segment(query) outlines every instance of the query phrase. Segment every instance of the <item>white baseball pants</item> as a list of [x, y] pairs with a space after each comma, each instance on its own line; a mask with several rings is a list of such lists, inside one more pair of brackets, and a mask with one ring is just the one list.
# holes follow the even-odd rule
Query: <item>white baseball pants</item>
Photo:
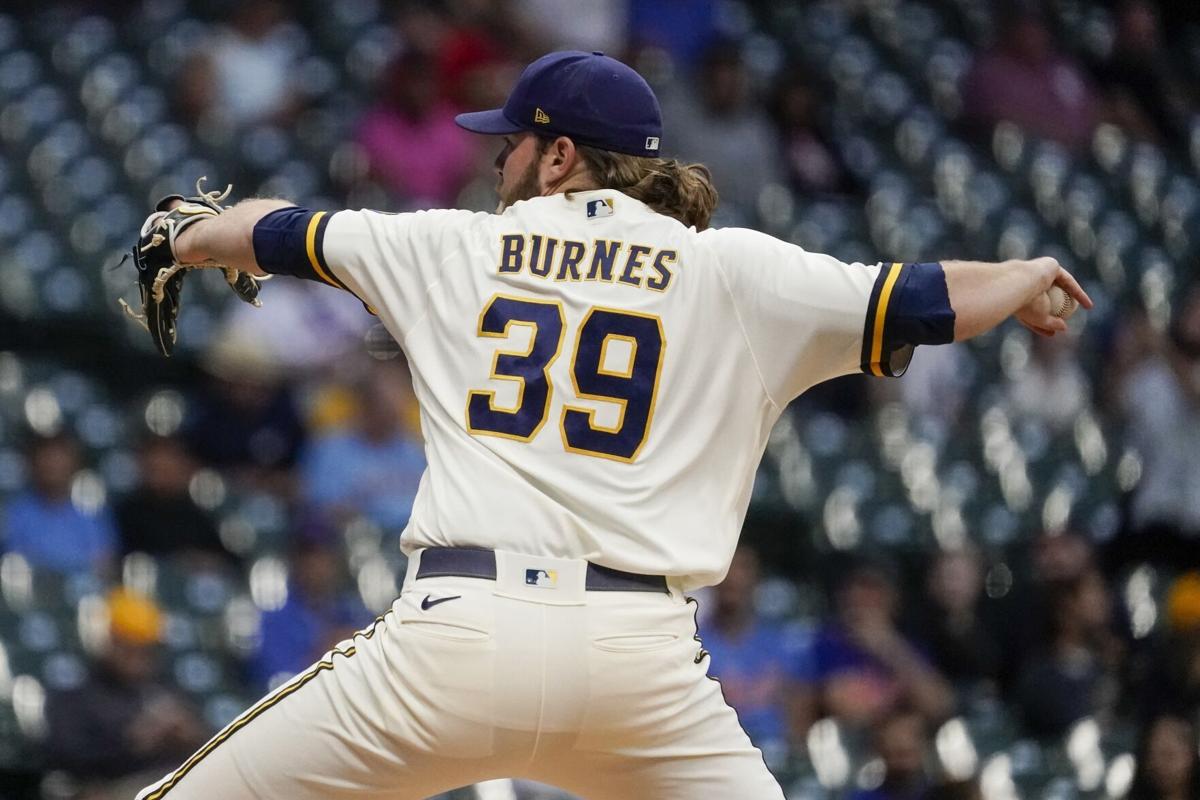
[[[412, 557], [403, 591], [388, 613], [243, 713], [176, 770], [140, 792], [137, 800], [362, 799], [415, 800], [488, 779], [514, 777], [552, 784], [589, 800], [695, 800], [699, 799], [782, 800], [783, 793], [723, 699], [718, 682], [707, 677], [694, 622], [694, 605], [679, 593], [585, 591], [585, 562], [497, 553], [497, 580], [455, 577], [415, 578], [420, 552]], [[527, 570], [544, 570], [552, 585], [526, 585]]]

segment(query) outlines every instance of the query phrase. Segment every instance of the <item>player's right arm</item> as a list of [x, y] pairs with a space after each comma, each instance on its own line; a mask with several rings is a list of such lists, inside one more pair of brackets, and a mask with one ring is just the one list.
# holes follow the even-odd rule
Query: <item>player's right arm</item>
[[951, 261], [941, 262], [947, 288], [949, 303], [955, 313], [954, 337], [958, 342], [987, 332], [1011, 316], [1037, 332], [1048, 335], [1068, 330], [1066, 321], [1049, 313], [1048, 304], [1038, 302], [1051, 286], [1058, 285], [1085, 308], [1092, 308], [1092, 302], [1073, 276], [1053, 258], [1039, 258], [1027, 261], [1016, 260], [997, 263]]
[[915, 346], [963, 340], [981, 334], [1013, 315], [1032, 328], [1049, 334], [1066, 328], [1063, 320], [1051, 317], [1041, 300], [1050, 285], [1058, 285], [1090, 309], [1091, 301], [1070, 275], [1051, 258], [999, 263], [958, 262], [846, 264], [829, 256], [811, 253], [762, 233], [740, 229], [713, 229], [699, 234], [715, 254], [764, 389], [774, 405], [782, 406], [814, 384], [858, 371], [880, 376], [898, 376], [905, 371]]

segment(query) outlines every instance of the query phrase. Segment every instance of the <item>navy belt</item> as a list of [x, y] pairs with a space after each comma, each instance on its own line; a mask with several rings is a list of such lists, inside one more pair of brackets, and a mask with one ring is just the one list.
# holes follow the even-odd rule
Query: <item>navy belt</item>
[[[415, 580], [437, 577], [463, 577], [496, 580], [496, 560], [493, 550], [477, 548], [446, 548], [437, 547], [423, 549]], [[585, 584], [587, 591], [600, 591], [668, 592], [667, 583], [665, 576], [636, 574], [588, 563]]]

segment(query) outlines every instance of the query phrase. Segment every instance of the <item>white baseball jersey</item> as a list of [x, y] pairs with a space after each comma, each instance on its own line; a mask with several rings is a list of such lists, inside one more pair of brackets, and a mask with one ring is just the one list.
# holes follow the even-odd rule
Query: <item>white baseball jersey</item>
[[346, 211], [313, 217], [306, 234], [309, 259], [324, 280], [347, 287], [380, 316], [408, 357], [420, 406], [428, 463], [402, 543], [405, 550], [435, 546], [475, 546], [588, 561], [631, 572], [675, 576], [683, 589], [717, 583], [727, 569], [748, 505], [755, 473], [773, 424], [789, 401], [817, 382], [860, 370], [893, 375], [912, 353], [885, 340], [889, 298], [904, 267], [843, 263], [747, 229], [714, 229], [698, 232], [613, 189], [531, 198], [497, 214], [442, 210], [397, 214]]

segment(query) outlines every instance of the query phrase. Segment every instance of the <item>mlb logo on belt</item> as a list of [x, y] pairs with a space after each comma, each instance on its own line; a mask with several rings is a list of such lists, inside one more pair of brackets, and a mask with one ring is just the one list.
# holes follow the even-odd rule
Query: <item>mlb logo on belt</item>
[[609, 217], [614, 214], [614, 201], [611, 197], [587, 201], [587, 219]]
[[534, 586], [544, 588], [556, 588], [557, 582], [557, 570], [535, 569], [531, 568], [525, 570], [525, 584], [529, 586]]

